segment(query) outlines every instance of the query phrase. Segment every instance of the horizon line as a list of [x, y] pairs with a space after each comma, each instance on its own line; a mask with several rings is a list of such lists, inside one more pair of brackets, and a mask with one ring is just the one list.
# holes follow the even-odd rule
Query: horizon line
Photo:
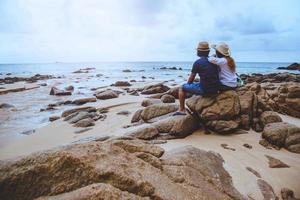
[[[168, 62], [172, 63], [183, 62], [195, 62], [193, 61], [170, 61], [162, 60], [160, 61], [58, 61], [40, 62], [21, 62], [9, 63], [11, 62], [4, 63], [0, 63], [0, 65], [4, 65], [25, 64], [79, 64], [96, 63], [139, 63], [137, 62], [144, 63], [151, 63]], [[299, 61], [235, 61], [238, 63], [296, 63]]]

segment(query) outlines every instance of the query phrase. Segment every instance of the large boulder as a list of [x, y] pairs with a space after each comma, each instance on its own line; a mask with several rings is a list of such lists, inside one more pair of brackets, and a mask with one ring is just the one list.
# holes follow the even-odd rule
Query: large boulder
[[144, 124], [140, 126], [135, 128], [136, 129], [132, 130], [126, 134], [126, 135], [134, 137], [140, 139], [147, 140], [152, 139], [158, 135], [159, 133], [157, 129], [153, 126], [150, 124]]
[[232, 119], [239, 115], [240, 111], [240, 107], [239, 98], [236, 92], [234, 91], [225, 91], [227, 92], [223, 92], [217, 96], [214, 104], [208, 107], [203, 109], [201, 113], [201, 118], [205, 120], [223, 120]]
[[169, 117], [153, 123], [153, 126], [156, 127], [159, 133], [167, 133], [175, 138], [182, 138], [187, 136], [191, 134], [198, 129], [199, 125], [199, 123], [196, 118], [195, 118], [191, 115], [188, 114], [184, 116], [171, 116]]
[[147, 107], [141, 112], [141, 119], [144, 119], [142, 120], [147, 121], [153, 118], [159, 117], [160, 116], [165, 115], [169, 113], [174, 112], [179, 109], [177, 104], [155, 104]]
[[38, 200], [88, 200], [92, 199], [95, 200], [99, 199], [104, 200], [118, 199], [135, 200], [149, 200], [149, 198], [147, 197], [143, 197], [130, 193], [126, 191], [123, 191], [109, 184], [105, 183], [95, 183], [90, 185], [89, 185], [72, 191], [61, 194], [60, 194], [53, 196], [46, 196], [35, 199]]
[[271, 111], [267, 111], [263, 112], [260, 116], [260, 119], [261, 123], [263, 126], [263, 127], [268, 124], [270, 123], [281, 122], [282, 122], [282, 120], [280, 116], [275, 112]]
[[37, 198], [42, 199], [102, 199], [106, 200], [111, 199], [154, 199], [169, 200], [196, 199], [200, 200], [209, 199], [220, 199], [224, 200], [243, 199], [243, 196], [234, 188], [231, 177], [228, 172], [224, 169], [222, 157], [218, 154], [197, 149], [193, 147], [184, 147], [168, 152], [162, 157], [164, 150], [160, 147], [148, 144], [138, 140], [109, 140], [102, 142], [92, 142], [73, 145], [50, 151], [37, 153], [21, 159], [0, 164], [0, 198], [4, 200], [9, 199], [33, 199]]
[[192, 115], [186, 114], [188, 115], [168, 116], [164, 116], [160, 119], [152, 123], [147, 123], [139, 126], [128, 132], [127, 135], [141, 139], [147, 140], [152, 139], [169, 139], [182, 138], [187, 136], [191, 134], [196, 130], [198, 129], [199, 125], [199, 123], [196, 118], [195, 119]]
[[142, 94], [151, 94], [162, 93], [166, 92], [170, 89], [169, 87], [164, 85], [161, 83], [153, 85], [145, 86], [143, 89], [141, 93]]
[[270, 143], [280, 148], [284, 147], [285, 148], [291, 152], [300, 153], [300, 128], [294, 125], [284, 122], [277, 122], [275, 123], [271, 123], [266, 125], [263, 130], [262, 137]]
[[208, 127], [212, 130], [221, 133], [229, 132], [234, 130], [238, 128], [240, 121], [240, 104], [238, 94], [234, 91], [227, 91], [219, 94], [219, 95], [207, 97], [195, 96], [191, 98], [187, 101], [187, 105], [192, 112], [196, 114], [201, 121]]

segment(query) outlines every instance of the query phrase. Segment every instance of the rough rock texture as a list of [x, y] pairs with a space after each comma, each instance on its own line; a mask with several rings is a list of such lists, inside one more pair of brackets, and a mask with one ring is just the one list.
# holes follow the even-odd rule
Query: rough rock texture
[[91, 200], [89, 199], [98, 200], [115, 200], [119, 199], [126, 200], [151, 200], [147, 197], [143, 197], [124, 191], [105, 183], [95, 183], [72, 191], [54, 196], [46, 197], [48, 196], [38, 198], [35, 200]]
[[277, 122], [275, 123], [267, 124], [264, 129], [262, 135], [263, 138], [270, 143], [280, 148], [284, 147], [285, 148], [291, 152], [300, 153], [300, 128], [294, 125], [284, 122]]
[[141, 118], [145, 121], [147, 121], [153, 118], [164, 115], [169, 113], [174, 112], [177, 110], [178, 110], [178, 105], [174, 104], [155, 104], [147, 107], [141, 112]]
[[267, 111], [263, 112], [260, 116], [260, 120], [263, 126], [264, 126], [270, 123], [278, 122], [282, 122], [282, 120], [280, 116], [275, 112], [271, 111]]
[[133, 199], [161, 199], [163, 200], [176, 199], [180, 200], [185, 199], [197, 200], [212, 199], [243, 199], [242, 195], [233, 187], [232, 180], [229, 174], [223, 167], [223, 158], [218, 154], [197, 149], [193, 147], [184, 147], [173, 151], [161, 157], [164, 152], [162, 148], [142, 142], [138, 140], [108, 140], [103, 142], [92, 142], [73, 145], [60, 149], [35, 154], [18, 160], [0, 164], [0, 198], [4, 200], [9, 199], [31, 199], [41, 197], [40, 199]]
[[281, 84], [281, 85], [276, 91], [272, 93], [272, 101], [269, 102], [270, 106], [275, 110], [281, 113], [290, 115], [296, 117], [300, 118], [300, 85], [299, 83], [295, 83], [293, 84]]
[[151, 85], [144, 87], [141, 93], [142, 94], [151, 94], [162, 93], [166, 92], [170, 89], [169, 87], [162, 84], [162, 83], [158, 83], [160, 84]]
[[136, 111], [133, 115], [131, 121], [131, 123], [135, 123], [140, 121], [141, 119], [141, 114], [143, 111], [143, 109], [140, 109]]
[[96, 98], [99, 99], [104, 100], [109, 99], [116, 98], [120, 95], [115, 91], [111, 90], [104, 90], [106, 91], [102, 91], [95, 94]]
[[254, 92], [246, 90], [240, 90], [238, 91], [241, 109], [241, 121], [240, 125], [242, 129], [249, 130], [252, 126], [253, 122], [253, 118], [256, 117], [257, 113], [257, 97]]
[[164, 103], [174, 103], [175, 101], [175, 97], [174, 97], [171, 95], [166, 94], [161, 97], [161, 101]]
[[252, 82], [261, 83], [268, 82], [272, 83], [291, 82], [300, 82], [300, 75], [298, 74], [284, 73], [280, 73], [262, 74], [258, 74], [257, 73], [250, 75], [242, 74], [240, 75], [241, 79], [245, 81], [247, 83], [254, 83]]
[[211, 129], [217, 132], [222, 133], [229, 132], [238, 128], [239, 124], [240, 105], [239, 100], [238, 94], [234, 91], [227, 91], [213, 97], [207, 97], [195, 96], [191, 98], [187, 101], [187, 105], [191, 111], [197, 114], [199, 118], [203, 120], [206, 125]]

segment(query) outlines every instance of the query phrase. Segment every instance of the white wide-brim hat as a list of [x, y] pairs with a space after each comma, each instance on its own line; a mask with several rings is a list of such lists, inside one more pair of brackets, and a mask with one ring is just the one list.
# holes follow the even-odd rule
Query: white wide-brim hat
[[216, 45], [212, 45], [211, 47], [219, 52], [225, 56], [230, 56], [230, 52], [229, 47], [226, 43], [220, 43]]

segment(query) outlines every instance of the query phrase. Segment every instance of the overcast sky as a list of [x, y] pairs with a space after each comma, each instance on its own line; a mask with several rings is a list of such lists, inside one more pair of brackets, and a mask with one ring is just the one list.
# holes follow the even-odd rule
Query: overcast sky
[[275, 62], [284, 61], [291, 62], [300, 61], [300, 0], [294, 0], [225, 0], [92, 0], [0, 0], [0, 63], [40, 62], [119, 61], [191, 61], [195, 59], [195, 49], [199, 41], [206, 40], [210, 43], [223, 41], [229, 44], [233, 57], [238, 61], [266, 61]]

